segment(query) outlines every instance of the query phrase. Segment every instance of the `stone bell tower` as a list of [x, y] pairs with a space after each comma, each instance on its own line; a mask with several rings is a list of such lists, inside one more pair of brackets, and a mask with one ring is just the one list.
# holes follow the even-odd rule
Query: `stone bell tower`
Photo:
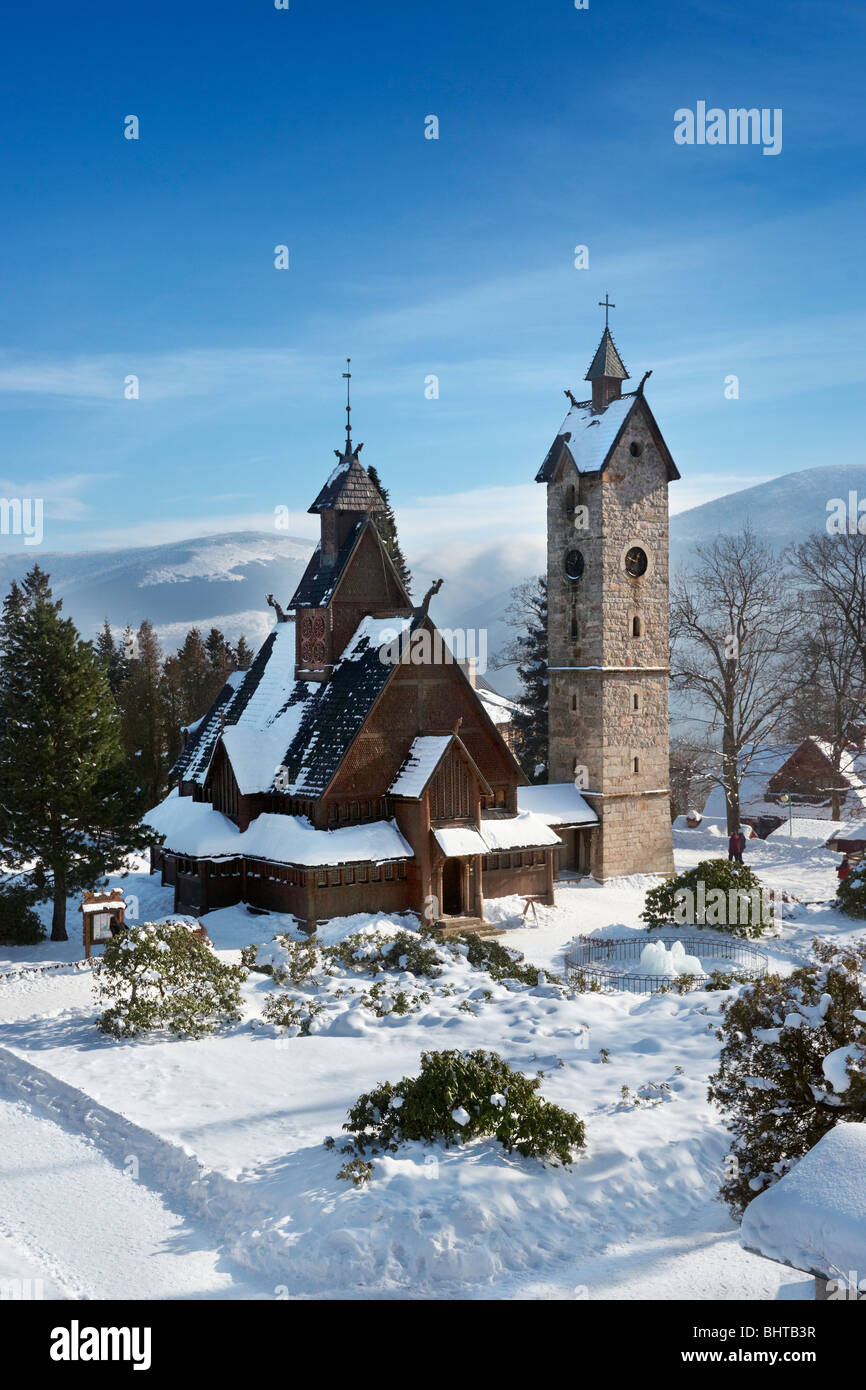
[[606, 321], [610, 304], [605, 296], [606, 328], [585, 379], [591, 383], [592, 399], [579, 403], [568, 390], [570, 409], [536, 478], [547, 485], [549, 687], [549, 782], [574, 781], [600, 820], [592, 841], [589, 871], [600, 880], [633, 873], [673, 873], [669, 786], [669, 681], [668, 484], [680, 477], [643, 393], [648, 371], [635, 391], [624, 395], [621, 384], [629, 378]]

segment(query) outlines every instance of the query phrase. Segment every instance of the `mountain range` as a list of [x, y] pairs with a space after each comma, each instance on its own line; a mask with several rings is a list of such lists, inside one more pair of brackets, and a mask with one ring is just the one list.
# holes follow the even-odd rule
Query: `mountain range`
[[[84, 635], [93, 635], [106, 616], [117, 633], [148, 618], [157, 629], [165, 650], [176, 648], [190, 626], [218, 627], [234, 642], [241, 633], [256, 648], [273, 625], [273, 613], [264, 600], [269, 591], [287, 603], [312, 552], [311, 540], [286, 534], [244, 531], [163, 544], [92, 551], [44, 553], [28, 546], [0, 557], [0, 588], [3, 592], [36, 561], [50, 574], [53, 590]], [[787, 474], [687, 510], [671, 517], [671, 570], [688, 563], [695, 545], [711, 541], [717, 534], [741, 530], [748, 522], [778, 550], [825, 526], [829, 501], [856, 492], [866, 498], [866, 466], [826, 466]], [[544, 563], [544, 535], [538, 534], [537, 546], [524, 546], [516, 557], [510, 540], [487, 539], [474, 546], [449, 545], [447, 536], [431, 537], [431, 548], [418, 556], [408, 555], [415, 576], [414, 593], [418, 599], [433, 577], [444, 576], [446, 583], [432, 611], [440, 627], [486, 630], [489, 660], [511, 633], [504, 617], [513, 585], [540, 572]], [[488, 665], [488, 678], [505, 693], [513, 693], [516, 683], [513, 668], [494, 671]]]

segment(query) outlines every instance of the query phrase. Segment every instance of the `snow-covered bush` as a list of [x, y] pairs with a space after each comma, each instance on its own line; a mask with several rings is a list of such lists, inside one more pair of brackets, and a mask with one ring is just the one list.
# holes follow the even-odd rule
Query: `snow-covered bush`
[[448, 945], [464, 954], [471, 965], [484, 970], [496, 981], [515, 979], [534, 987], [539, 983], [539, 971], [538, 967], [518, 962], [509, 950], [498, 942], [472, 933], [466, 933], [453, 937], [448, 941]]
[[312, 978], [317, 970], [322, 968], [322, 956], [317, 944], [308, 939], [298, 941], [284, 933], [274, 936], [271, 943], [264, 945], [251, 944], [241, 950], [242, 963], [248, 970], [272, 976], [276, 984], [284, 984], [290, 981], [295, 984], [301, 984]]
[[43, 940], [46, 934], [45, 928], [34, 908], [35, 894], [23, 884], [7, 884], [0, 887], [0, 944], [15, 946], [31, 945]]
[[310, 1034], [312, 1022], [323, 1010], [324, 1006], [313, 999], [306, 999], [281, 992], [269, 995], [263, 1006], [263, 1016], [266, 1021], [280, 1027], [287, 1029], [291, 1036], [306, 1036]]
[[641, 916], [650, 929], [685, 926], [700, 929], [708, 927], [743, 938], [758, 937], [773, 923], [772, 904], [760, 881], [749, 867], [722, 859], [703, 860], [692, 868], [648, 890]]
[[710, 1079], [709, 1097], [727, 1116], [733, 1143], [721, 1194], [737, 1215], [756, 1194], [773, 1183], [840, 1120], [866, 1121], [866, 944], [844, 948], [817, 941], [813, 943], [814, 962], [786, 977], [768, 976], [755, 982], [725, 1004], [719, 1037], [723, 1042], [719, 1070]]
[[382, 971], [401, 971], [417, 976], [436, 978], [441, 974], [441, 962], [437, 948], [418, 934], [399, 930], [393, 937], [376, 931], [357, 933], [346, 937], [334, 946], [323, 948], [323, 953], [328, 961], [354, 971], [375, 975]]
[[539, 1097], [540, 1081], [514, 1070], [494, 1052], [464, 1052], [454, 1050], [422, 1052], [420, 1075], [381, 1085], [357, 1099], [343, 1128], [353, 1137], [342, 1152], [362, 1155], [396, 1151], [401, 1141], [442, 1142], [448, 1147], [484, 1137], [494, 1137], [509, 1151], [516, 1149], [521, 1155], [570, 1163], [575, 1150], [584, 1146], [584, 1124], [577, 1116]]
[[848, 876], [839, 882], [836, 897], [836, 905], [842, 912], [851, 917], [861, 919], [866, 917], [866, 858], [858, 863], [851, 866]]
[[96, 1024], [107, 1035], [126, 1039], [149, 1030], [164, 1029], [178, 1036], [199, 1037], [216, 1030], [219, 1025], [241, 1018], [240, 984], [246, 976], [245, 968], [221, 961], [208, 941], [201, 939], [180, 922], [136, 924], [107, 943], [102, 958], [94, 972], [94, 989], [98, 1006], [108, 1005]]

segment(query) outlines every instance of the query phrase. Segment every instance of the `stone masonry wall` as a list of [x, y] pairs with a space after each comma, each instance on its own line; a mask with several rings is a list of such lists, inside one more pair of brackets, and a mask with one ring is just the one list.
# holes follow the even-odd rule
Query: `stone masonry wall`
[[[548, 486], [548, 580], [550, 677], [549, 780], [569, 782], [580, 768], [587, 798], [601, 818], [601, 834], [595, 837], [593, 872], [601, 878], [638, 872], [671, 872], [673, 868], [668, 788], [669, 780], [668, 664], [669, 660], [668, 501], [666, 468], [651, 433], [645, 408], [640, 400], [604, 473], [580, 477], [569, 458]], [[632, 545], [640, 545], [650, 559], [647, 571], [640, 579], [627, 575], [624, 554]], [[570, 549], [580, 549], [585, 561], [583, 576], [576, 582], [567, 577], [563, 558]], [[573, 487], [575, 505], [588, 507], [588, 526], [578, 530], [568, 509]], [[633, 618], [640, 620], [640, 636], [633, 636]]]

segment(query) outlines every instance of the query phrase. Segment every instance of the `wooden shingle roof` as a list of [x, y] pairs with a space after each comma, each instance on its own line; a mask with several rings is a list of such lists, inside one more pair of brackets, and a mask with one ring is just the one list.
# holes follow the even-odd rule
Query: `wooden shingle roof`
[[379, 492], [358, 459], [358, 449], [351, 454], [342, 454], [339, 462], [308, 511], [313, 514], [327, 510], [348, 511], [375, 514], [385, 512], [385, 504]]

